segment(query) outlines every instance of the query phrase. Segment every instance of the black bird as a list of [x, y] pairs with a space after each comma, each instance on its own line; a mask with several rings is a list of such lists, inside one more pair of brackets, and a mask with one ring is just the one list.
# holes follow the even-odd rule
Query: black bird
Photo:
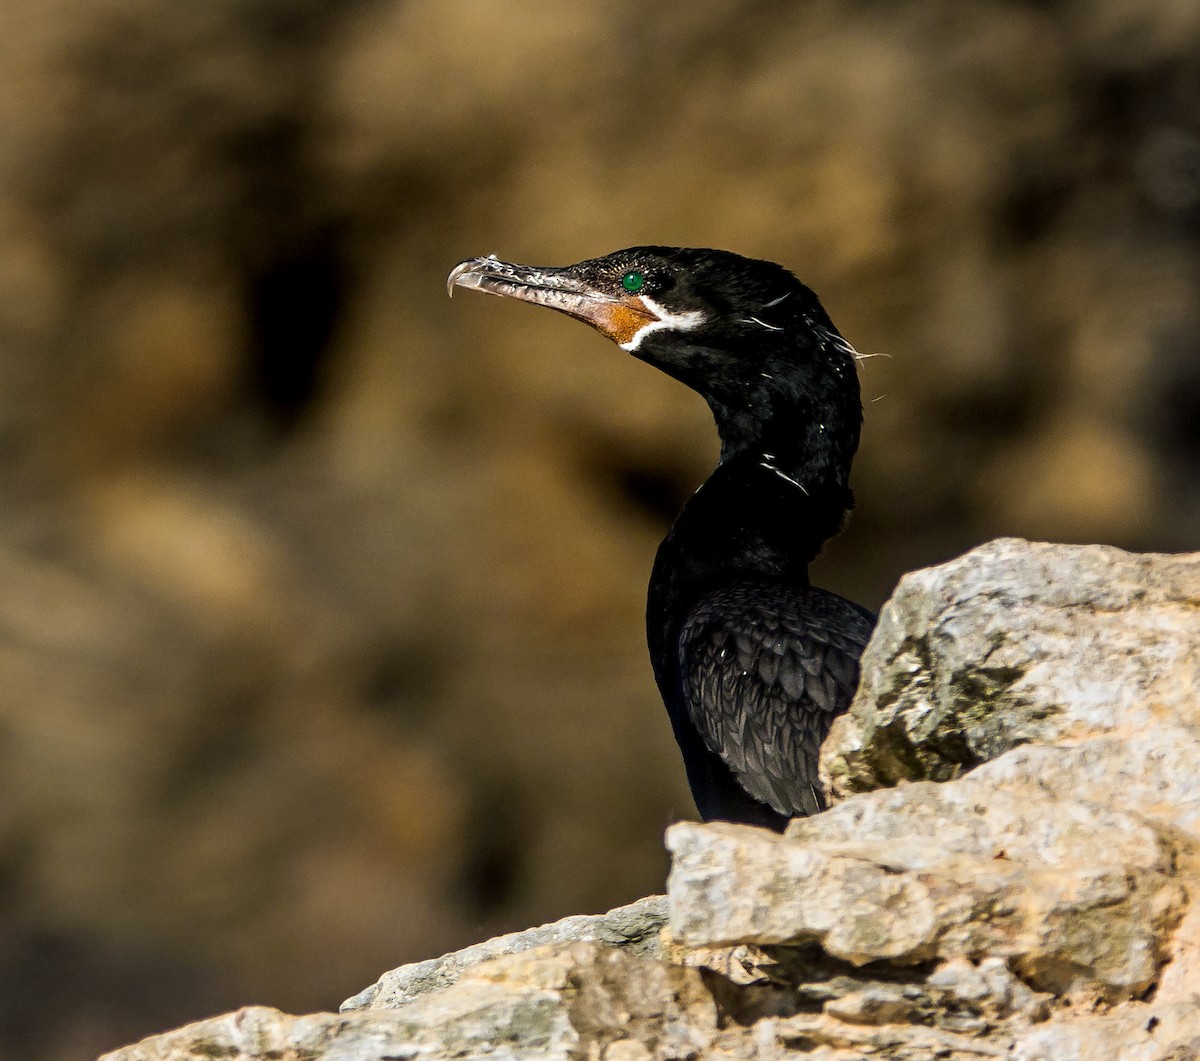
[[854, 502], [848, 481], [863, 419], [854, 349], [841, 337], [814, 294], [782, 266], [717, 250], [639, 246], [563, 268], [528, 267], [486, 257], [464, 261], [452, 270], [447, 283], [545, 306], [586, 322], [631, 354], [657, 367], [704, 396], [713, 412], [721, 442], [720, 465], [687, 503], [658, 550], [649, 585], [646, 627], [654, 673], [684, 759], [692, 794], [702, 817], [781, 827], [793, 816], [814, 814], [826, 806], [817, 773], [818, 750], [835, 716], [846, 710], [858, 683], [859, 658], [873, 628], [874, 615], [852, 602], [809, 584], [808, 566], [825, 541], [840, 530]]

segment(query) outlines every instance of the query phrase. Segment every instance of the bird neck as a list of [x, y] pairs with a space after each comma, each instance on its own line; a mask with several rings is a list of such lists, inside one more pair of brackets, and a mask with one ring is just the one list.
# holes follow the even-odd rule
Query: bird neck
[[762, 358], [763, 370], [750, 380], [741, 379], [732, 390], [710, 388], [706, 394], [721, 441], [721, 465], [746, 459], [765, 464], [812, 496], [848, 493], [851, 465], [859, 444], [862, 410], [856, 370], [851, 355], [822, 358], [802, 357], [785, 347]]
[[747, 450], [723, 456], [717, 469], [684, 508], [671, 531], [671, 537], [687, 536], [696, 555], [703, 557], [708, 567], [735, 575], [758, 573], [769, 576], [807, 581], [807, 567], [825, 541], [840, 531], [854, 500], [848, 485], [814, 475], [779, 446], [781, 453]]
[[822, 409], [792, 408], [761, 418], [733, 412], [713, 406], [721, 441], [720, 466], [745, 467], [752, 462], [769, 471], [812, 500], [812, 507], [839, 503], [836, 498], [849, 495], [849, 478], [853, 456], [857, 448], [861, 415], [854, 406], [843, 409], [833, 406]]
[[839, 531], [854, 500], [848, 487], [820, 485], [803, 486], [798, 479], [758, 454], [743, 452], [724, 459], [710, 478], [686, 504], [658, 551], [651, 580], [648, 608], [648, 627], [652, 645], [668, 641], [675, 625], [700, 596], [732, 581], [762, 579], [808, 585], [808, 565], [826, 540]]
[[753, 373], [713, 371], [711, 359], [696, 362], [710, 367], [702, 380], [689, 381], [709, 402], [721, 440], [721, 461], [711, 477], [688, 502], [657, 552], [648, 605], [648, 627], [652, 648], [668, 644], [678, 622], [703, 594], [732, 581], [760, 579], [808, 585], [808, 566], [826, 540], [839, 532], [854, 502], [849, 485], [850, 466], [858, 446], [862, 417], [858, 382], [852, 353], [837, 344], [828, 330], [820, 350], [783, 332], [755, 345], [745, 356], [753, 358]]

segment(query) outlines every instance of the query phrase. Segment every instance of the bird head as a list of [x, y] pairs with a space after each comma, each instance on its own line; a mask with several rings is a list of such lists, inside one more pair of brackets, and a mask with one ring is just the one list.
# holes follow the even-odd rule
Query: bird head
[[780, 447], [796, 434], [837, 432], [850, 451], [843, 455], [847, 465], [857, 445], [861, 413], [854, 349], [840, 336], [813, 292], [782, 266], [720, 250], [637, 246], [565, 267], [534, 267], [503, 262], [492, 256], [463, 261], [448, 276], [448, 291], [463, 287], [544, 306], [585, 322], [626, 351], [680, 380], [709, 400], [726, 453], [746, 448]]

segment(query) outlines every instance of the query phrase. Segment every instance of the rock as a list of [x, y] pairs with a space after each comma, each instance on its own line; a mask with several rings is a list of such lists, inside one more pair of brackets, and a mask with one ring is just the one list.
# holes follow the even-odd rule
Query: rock
[[[730, 826], [672, 827], [671, 930], [678, 942], [701, 947], [817, 942], [826, 953], [849, 962], [1003, 961], [1030, 988], [1065, 996], [1083, 992], [1111, 1000], [1134, 997], [1152, 985], [1169, 954], [1186, 905], [1185, 874], [1195, 863], [1195, 844], [1171, 828], [1195, 832], [1200, 793], [1194, 783], [1200, 716], [1200, 561], [1193, 557], [1140, 557], [1101, 547], [1046, 546], [999, 540], [947, 565], [907, 576], [886, 608], [864, 661], [862, 686], [850, 714], [838, 722], [821, 758], [828, 785], [844, 802], [818, 817], [793, 822], [785, 838]], [[842, 1015], [884, 1005], [877, 990], [833, 1006]], [[942, 784], [919, 783], [848, 797], [859, 788], [954, 776], [974, 766], [971, 774]]]
[[638, 956], [657, 957], [659, 953], [659, 933], [667, 918], [665, 896], [651, 896], [601, 915], [578, 915], [532, 929], [504, 935], [441, 957], [403, 966], [384, 974], [377, 982], [343, 1003], [340, 1010], [349, 1011], [371, 1007], [396, 1007], [411, 1001], [423, 994], [444, 988], [458, 981], [466, 969], [485, 961], [555, 943], [574, 942], [597, 942]]
[[[427, 1014], [411, 1016], [386, 1011], [343, 1015], [321, 1013], [298, 1017], [264, 1007], [249, 1007], [222, 1016], [190, 1024], [174, 1032], [149, 1038], [138, 1044], [103, 1056], [102, 1061], [208, 1061], [213, 1058], [337, 1057], [346, 1061], [379, 1057], [384, 1048], [390, 1057], [408, 1059], [434, 1055], [439, 1050], [460, 1049], [466, 1057], [512, 1057], [512, 1042], [542, 1050], [545, 1057], [566, 1057], [566, 1050], [576, 1041], [548, 995], [524, 994], [496, 990], [477, 993], [468, 1008], [456, 1012], [450, 999], [448, 1007], [432, 1015], [442, 1027], [430, 1028]], [[464, 1034], [464, 1026], [469, 1018], [472, 1030]]]
[[[884, 961], [915, 965], [935, 959], [1003, 957], [1034, 988], [1066, 995], [1085, 991], [1107, 999], [1129, 998], [1150, 987], [1166, 955], [1171, 930], [1181, 917], [1186, 896], [1172, 874], [1173, 848], [1163, 839], [1156, 859], [1141, 865], [1137, 840], [1128, 856], [1105, 832], [1092, 832], [1091, 841], [1102, 857], [1054, 864], [1008, 856], [1002, 847], [964, 852], [928, 839], [897, 840], [890, 819], [876, 832], [865, 824], [857, 839], [826, 838], [816, 818], [807, 836], [780, 836], [743, 826], [678, 824], [667, 833], [674, 859], [669, 885], [672, 934], [681, 944], [707, 946], [748, 942], [763, 945], [817, 942], [828, 955], [858, 966]], [[914, 803], [927, 793], [913, 792]]]
[[1001, 1019], [1016, 1015], [1028, 1021], [1043, 1020], [1047, 1014], [1050, 995], [1035, 993], [1010, 971], [1003, 958], [991, 957], [982, 960], [977, 966], [963, 959], [953, 959], [934, 970], [925, 981], [943, 1009], [966, 1011]]
[[1012, 1061], [1161, 1061], [1191, 1061], [1200, 1056], [1200, 1022], [1197, 1018], [1196, 1001], [1185, 1004], [1180, 1003], [1164, 1006], [1132, 1006], [1117, 1012], [1073, 1015], [1030, 1030], [1015, 1041], [1011, 1056]]
[[177, 1061], [214, 1058], [326, 1057], [340, 1061], [377, 1061], [381, 1057], [411, 1059], [444, 1057], [502, 1059], [533, 1057], [566, 1061], [581, 1056], [663, 1059], [694, 1057], [706, 1048], [716, 1034], [717, 1009], [698, 972], [638, 958], [595, 942], [551, 945], [463, 966], [458, 981], [393, 1008], [362, 1009], [348, 1013], [293, 1017], [259, 1006], [187, 1026], [104, 1056], [104, 1061]]
[[[1177, 851], [1161, 830], [1138, 815], [1095, 802], [1080, 801], [1072, 788], [1046, 786], [1038, 772], [1032, 778], [1016, 767], [1032, 760], [1023, 753], [1041, 749], [1023, 749], [1019, 757], [992, 762], [953, 782], [941, 784], [926, 782], [877, 791], [849, 800], [814, 818], [793, 820], [786, 835], [793, 839], [828, 843], [891, 842], [901, 851], [923, 846], [931, 862], [952, 854], [1046, 867], [1111, 862], [1168, 874]], [[1097, 837], [1107, 841], [1098, 850]], [[1033, 759], [1035, 770], [1042, 765]]]
[[592, 1058], [617, 1061], [706, 1057], [770, 1061], [794, 1058], [977, 1061], [1179, 1061], [1200, 1058], [1200, 792], [1194, 777], [1200, 757], [1200, 557], [1132, 557], [1112, 549], [1044, 546], [1002, 540], [945, 566], [905, 578], [864, 660], [863, 690], [825, 748], [823, 766], [839, 801], [824, 814], [792, 822], [784, 835], [728, 823], [674, 825], [666, 834], [673, 861], [666, 897], [655, 896], [596, 917], [572, 918], [389, 972], [334, 1013], [295, 1017], [250, 1008], [156, 1037], [107, 1056], [110, 1061], [303, 1058], [313, 1061], [436, 1058]]
[[1009, 1039], [997, 1042], [940, 1028], [898, 1023], [875, 1025], [843, 1021], [828, 1013], [796, 1015], [785, 1019], [763, 1021], [756, 1030], [755, 1053], [747, 1056], [766, 1059], [791, 1059], [801, 1054], [825, 1061], [859, 1061], [866, 1057], [881, 1056], [893, 1061], [929, 1061], [932, 1057], [944, 1061], [974, 1061], [994, 1057], [1008, 1057]]
[[861, 686], [849, 712], [837, 721], [822, 753], [822, 778], [833, 799], [907, 780], [946, 780], [1022, 744], [1077, 744], [1094, 736], [1130, 737], [1172, 722], [1189, 731], [1189, 752], [1200, 721], [1200, 556], [1135, 555], [1110, 547], [1037, 544], [1001, 538], [946, 564], [906, 575], [881, 613], [879, 625], [863, 660]]
[[1103, 735], [1068, 745], [1018, 747], [976, 771], [1004, 790], [1038, 792], [1051, 796], [1062, 795], [1064, 779], [1069, 778], [1072, 801], [1114, 805], [1134, 811], [1144, 818], [1200, 836], [1200, 788], [1195, 781], [1196, 762], [1200, 762], [1200, 731], [1167, 721], [1136, 733]]
[[[837, 723], [821, 759], [830, 790], [844, 801], [823, 815], [794, 822], [783, 839], [729, 826], [676, 825], [667, 840], [675, 856], [670, 887], [672, 933], [681, 943], [704, 947], [817, 942], [827, 954], [851, 963], [1003, 962], [1027, 990], [1119, 1000], [1134, 997], [1153, 985], [1164, 962], [1200, 942], [1175, 932], [1185, 913], [1200, 801], [1193, 774], [1200, 752], [1200, 558], [1134, 556], [1111, 549], [998, 541], [944, 566], [907, 576], [886, 608], [864, 661], [862, 686], [849, 715]], [[839, 1014], [878, 1004], [878, 992], [834, 1005]]]

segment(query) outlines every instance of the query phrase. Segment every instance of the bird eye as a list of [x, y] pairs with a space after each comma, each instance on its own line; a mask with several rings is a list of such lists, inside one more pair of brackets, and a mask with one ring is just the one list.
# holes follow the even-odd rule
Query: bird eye
[[623, 288], [631, 294], [636, 293], [641, 290], [644, 285], [645, 278], [643, 273], [636, 271], [629, 271], [623, 277], [621, 283]]

